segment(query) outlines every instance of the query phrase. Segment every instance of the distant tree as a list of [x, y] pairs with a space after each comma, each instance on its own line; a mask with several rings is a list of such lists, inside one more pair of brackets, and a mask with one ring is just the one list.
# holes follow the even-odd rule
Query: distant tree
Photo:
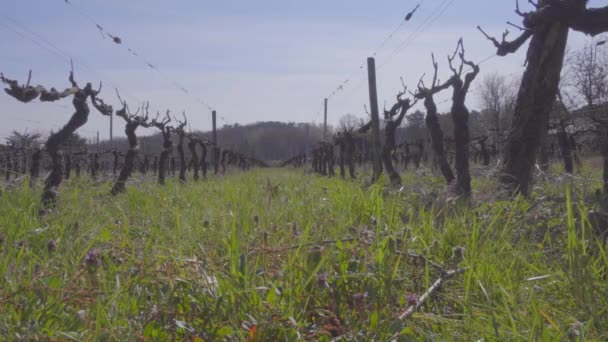
[[[63, 144], [62, 143], [63, 149], [70, 151], [83, 151], [87, 150], [87, 142], [86, 138], [82, 137], [78, 133], [74, 132], [75, 133], [70, 134]], [[51, 132], [52, 136], [53, 132]]]
[[570, 54], [568, 61], [568, 82], [574, 89], [578, 96], [582, 97], [585, 103], [589, 107], [600, 104], [608, 100], [608, 53], [605, 52], [606, 49], [601, 49], [601, 42], [594, 41], [587, 44], [581, 49]]
[[344, 115], [339, 119], [339, 123], [338, 125], [340, 130], [342, 131], [346, 131], [353, 132], [357, 129], [362, 125], [362, 120], [354, 115], [349, 113]]
[[498, 150], [500, 150], [501, 142], [501, 136], [503, 129], [501, 122], [501, 118], [507, 105], [505, 103], [509, 101], [508, 97], [508, 83], [506, 77], [496, 72], [492, 73], [486, 74], [481, 83], [480, 98], [481, 96], [482, 109], [485, 114], [489, 116], [490, 126], [494, 134], [494, 141]]
[[38, 148], [42, 144], [41, 139], [41, 135], [37, 133], [29, 133], [26, 131], [22, 133], [15, 130], [13, 130], [10, 135], [10, 136], [6, 138], [6, 143], [16, 148], [21, 148], [25, 149]]
[[417, 110], [407, 116], [408, 127], [409, 126], [415, 128], [419, 128], [423, 129], [425, 126], [425, 120], [424, 122], [425, 115], [422, 111], [418, 110]]

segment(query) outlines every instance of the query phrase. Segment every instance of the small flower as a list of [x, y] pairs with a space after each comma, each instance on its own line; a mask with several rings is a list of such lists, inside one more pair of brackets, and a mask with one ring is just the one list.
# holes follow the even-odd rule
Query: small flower
[[77, 317], [82, 321], [85, 321], [86, 319], [86, 312], [85, 310], [81, 310], [76, 313]]
[[417, 305], [418, 301], [418, 297], [417, 294], [411, 293], [413, 294], [406, 295], [405, 298], [409, 306], [412, 306]]
[[47, 246], [47, 250], [52, 253], [53, 251], [54, 253], [57, 249], [57, 244], [56, 240], [51, 240], [53, 239], [49, 240], [48, 239]]
[[368, 293], [366, 292], [362, 293], [358, 293], [353, 295], [354, 306], [359, 307], [363, 306], [364, 303], [368, 296]]
[[328, 274], [327, 272], [323, 272], [318, 275], [318, 283], [320, 287], [325, 288], [329, 288], [328, 278]]
[[100, 258], [100, 254], [98, 250], [94, 249], [92, 249], [86, 254], [85, 259], [85, 264], [88, 266], [95, 267], [99, 266], [101, 262]]

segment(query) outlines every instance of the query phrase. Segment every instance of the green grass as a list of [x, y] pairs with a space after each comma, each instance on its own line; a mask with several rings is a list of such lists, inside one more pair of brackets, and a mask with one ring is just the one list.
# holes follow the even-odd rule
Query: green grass
[[[259, 170], [183, 185], [172, 180], [163, 188], [151, 181], [129, 184], [128, 193], [114, 198], [109, 195], [111, 183], [95, 184], [84, 178], [63, 183], [57, 210], [43, 217], [37, 216], [40, 190], [23, 185], [2, 193], [0, 200], [0, 333], [3, 340], [184, 340], [330, 340], [339, 334], [350, 340], [387, 340], [397, 332], [402, 340], [608, 340], [608, 260], [606, 251], [593, 234], [587, 214], [590, 208], [581, 198], [598, 184], [585, 185], [575, 180], [573, 192], [568, 182], [540, 185], [535, 191], [536, 200], [500, 200], [491, 195], [492, 184], [488, 179], [476, 178], [476, 205], [469, 209], [453, 205], [440, 208], [436, 197], [444, 191], [441, 181], [429, 175], [409, 173], [404, 176], [404, 189], [401, 193], [378, 186], [362, 187], [362, 183], [322, 178], [294, 170]], [[407, 308], [410, 295], [421, 295], [441, 275], [430, 265], [407, 254], [413, 251], [448, 269], [467, 268], [466, 272], [446, 282], [414, 316], [400, 323], [395, 318]], [[56, 250], [48, 250], [49, 240], [56, 241]]]

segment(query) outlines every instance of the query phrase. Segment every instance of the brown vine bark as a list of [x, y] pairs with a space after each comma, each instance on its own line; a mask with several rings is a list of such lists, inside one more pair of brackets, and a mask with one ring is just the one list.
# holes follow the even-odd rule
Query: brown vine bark
[[[456, 49], [451, 59], [449, 56], [449, 64], [453, 74], [450, 84], [453, 90], [451, 112], [454, 125], [455, 166], [457, 175], [456, 180], [456, 193], [462, 196], [469, 197], [471, 193], [471, 181], [469, 161], [469, 154], [470, 136], [468, 123], [469, 119], [469, 111], [465, 103], [467, 94], [473, 81], [479, 73], [480, 69], [478, 65], [466, 60], [464, 56], [465, 51], [461, 38]], [[458, 71], [453, 67], [452, 63], [458, 53], [461, 61]], [[465, 65], [470, 67], [472, 71], [466, 74], [463, 81], [462, 76], [463, 68]]]
[[601, 150], [602, 154], [603, 162], [603, 190], [604, 194], [608, 194], [608, 134], [605, 133], [605, 137], [602, 138], [603, 142]]
[[[51, 102], [59, 100], [69, 96], [73, 96], [72, 104], [76, 110], [66, 125], [49, 137], [46, 143], [46, 149], [50, 156], [52, 163], [51, 172], [45, 181], [45, 185], [42, 196], [42, 203], [46, 208], [56, 203], [58, 188], [62, 181], [63, 177], [63, 153], [60, 146], [79, 128], [87, 122], [90, 111], [87, 101], [90, 96], [94, 101], [101, 90], [101, 85], [98, 91], [93, 90], [91, 83], [87, 83], [84, 88], [80, 88], [74, 78], [73, 69], [68, 76], [72, 87], [60, 92], [52, 88], [48, 90], [42, 86], [30, 87], [31, 70], [26, 85], [20, 86], [17, 81], [7, 79], [0, 73], [0, 80], [9, 86], [5, 90], [6, 93], [20, 101], [26, 103], [38, 98], [43, 102]], [[96, 108], [101, 112], [107, 111], [107, 108], [100, 99], [98, 105], [93, 101]]]
[[344, 139], [343, 134], [341, 131], [334, 136], [334, 145], [338, 146], [339, 151], [339, 155], [338, 159], [339, 163], [339, 167], [340, 177], [345, 180], [345, 143]]
[[161, 186], [165, 184], [166, 173], [166, 169], [168, 158], [172, 151], [173, 147], [173, 143], [171, 140], [171, 128], [167, 125], [171, 120], [169, 115], [169, 111], [167, 111], [166, 115], [161, 121], [157, 121], [158, 117], [152, 121], [152, 125], [156, 127], [161, 131], [163, 139], [163, 148], [161, 152], [158, 164], [158, 182]]
[[129, 149], [126, 154], [124, 163], [117, 179], [111, 190], [111, 194], [115, 196], [126, 191], [126, 182], [131, 175], [135, 167], [135, 161], [139, 152], [139, 146], [136, 131], [137, 127], [151, 127], [151, 123], [148, 123], [149, 113], [148, 111], [149, 103], [142, 107], [143, 114], [140, 116], [137, 115], [139, 111], [135, 114], [131, 114], [125, 101], [124, 101], [118, 96], [123, 106], [124, 107], [116, 112], [116, 116], [123, 118], [126, 122], [125, 131], [129, 145]]
[[572, 175], [574, 172], [574, 168], [573, 151], [571, 146], [568, 132], [566, 130], [566, 123], [563, 119], [557, 126], [556, 135], [558, 144], [564, 167], [564, 171], [568, 174]]
[[200, 177], [199, 174], [199, 159], [198, 154], [196, 148], [197, 144], [197, 140], [194, 136], [190, 135], [188, 135], [188, 146], [191, 156], [191, 160], [193, 171], [193, 177], [194, 181], [198, 181]]
[[543, 142], [544, 132], [547, 126], [550, 112], [557, 94], [569, 30], [573, 29], [592, 36], [608, 31], [608, 6], [601, 8], [586, 8], [587, 0], [541, 0], [532, 12], [524, 13], [519, 10], [519, 5], [516, 11], [523, 19], [524, 32], [513, 42], [505, 41], [508, 31], [503, 34], [501, 42], [481, 31], [497, 47], [497, 54], [501, 56], [516, 52], [527, 40], [531, 38], [527, 53], [527, 66], [522, 79], [516, 103], [512, 125], [504, 151], [504, 165], [500, 179], [504, 186], [512, 192], [529, 195], [532, 182], [532, 176], [535, 162]]
[[34, 186], [39, 176], [40, 172], [40, 165], [42, 154], [42, 150], [39, 148], [35, 148], [33, 153], [32, 154], [32, 161], [30, 169], [30, 186]]
[[117, 175], [118, 171], [118, 169], [119, 159], [122, 154], [118, 151], [112, 151], [113, 157], [113, 164], [112, 173], [115, 177]]
[[215, 145], [213, 147], [213, 155], [214, 169], [214, 173], [216, 176], [219, 172], [220, 155], [221, 151], [220, 147], [219, 147]]
[[187, 124], [187, 120], [184, 112], [184, 121], [178, 121], [179, 125], [172, 129], [178, 136], [178, 143], [177, 148], [179, 160], [179, 179], [181, 183], [185, 183], [187, 181], [186, 176], [187, 167], [186, 162], [184, 150], [184, 141], [186, 134], [184, 130]]
[[206, 143], [199, 141], [199, 143], [202, 149], [201, 158], [201, 170], [203, 174], [203, 178], [205, 178], [206, 180], [208, 168], [207, 161], [207, 153], [208, 155]]
[[221, 156], [221, 160], [222, 174], [225, 174], [226, 170], [226, 157], [229, 152], [228, 150], [223, 150]]
[[66, 154], [65, 173], [65, 178], [66, 180], [70, 179], [71, 175], [72, 165], [72, 157], [70, 153], [68, 153]]
[[444, 145], [444, 136], [439, 121], [436, 104], [435, 104], [433, 96], [438, 93], [450, 87], [450, 80], [440, 86], [438, 83], [437, 74], [438, 70], [438, 66], [433, 54], [432, 58], [434, 70], [434, 77], [430, 88], [425, 87], [422, 77], [419, 82], [417, 92], [414, 97], [423, 101], [427, 113], [425, 120], [426, 125], [430, 133], [432, 149], [434, 154], [435, 162], [439, 167], [443, 176], [448, 184], [452, 182], [455, 178], [454, 174], [446, 157]]
[[488, 137], [484, 135], [484, 136], [481, 137], [477, 139], [477, 141], [480, 147], [481, 158], [482, 160], [482, 165], [487, 166], [489, 166], [490, 162], [490, 155], [487, 147], [487, 143]]
[[345, 131], [343, 134], [344, 144], [345, 162], [348, 168], [350, 178], [354, 180], [357, 178], [355, 169], [354, 158], [354, 151], [355, 147], [354, 143], [353, 134], [351, 131]]
[[[384, 168], [389, 176], [391, 184], [395, 186], [401, 186], [401, 179], [393, 164], [392, 154], [396, 147], [396, 141], [395, 136], [396, 130], [401, 124], [407, 112], [417, 101], [412, 104], [409, 99], [403, 99], [402, 96], [406, 94], [407, 90], [404, 84], [404, 90], [397, 95], [397, 101], [389, 111], [385, 110], [384, 114], [386, 122], [385, 131], [385, 143], [382, 152], [382, 157]], [[398, 117], [394, 120], [392, 119], [396, 116]]]

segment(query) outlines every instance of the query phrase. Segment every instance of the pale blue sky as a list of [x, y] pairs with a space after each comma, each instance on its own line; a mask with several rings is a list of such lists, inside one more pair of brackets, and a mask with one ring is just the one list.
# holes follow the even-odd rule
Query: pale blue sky
[[[208, 109], [173, 87], [170, 81], [177, 81], [197, 97], [210, 103], [227, 122], [244, 124], [264, 120], [289, 121], [321, 121], [320, 111], [323, 99], [342, 81], [352, 74], [353, 78], [344, 90], [329, 101], [329, 122], [335, 124], [344, 113], [362, 114], [367, 98], [365, 71], [358, 68], [419, 1], [308, 0], [221, 1], [193, 0], [71, 0], [75, 8], [59, 0], [5, 0], [0, 18], [0, 70], [7, 76], [25, 81], [28, 69], [33, 69], [33, 83], [61, 88], [67, 86], [68, 59], [64, 54], [71, 56], [76, 64], [76, 78], [81, 82], [104, 82], [105, 90], [101, 96], [108, 102], [118, 104], [112, 88], [117, 86], [133, 107], [140, 100], [149, 100], [155, 109], [187, 110], [193, 129], [210, 129], [210, 114]], [[392, 99], [399, 88], [401, 75], [412, 88], [422, 73], [431, 71], [430, 54], [433, 50], [441, 63], [442, 74], [446, 75], [445, 55], [453, 49], [458, 38], [463, 36], [469, 57], [479, 62], [493, 54], [494, 48], [474, 29], [479, 23], [490, 33], [500, 35], [508, 19], [517, 23], [519, 18], [513, 13], [514, 0], [425, 0], [417, 14], [377, 54], [380, 103]], [[68, 99], [56, 104], [21, 104], [5, 94], [0, 94], [0, 113], [4, 123], [0, 129], [0, 139], [14, 129], [47, 132], [66, 122], [73, 109]], [[517, 77], [523, 62], [523, 53], [493, 58], [482, 65], [482, 74], [497, 71]], [[163, 71], [163, 76], [151, 71], [141, 60], [130, 55], [125, 48], [103, 39], [88, 15]], [[106, 119], [93, 110], [89, 123], [79, 132], [91, 138], [98, 129], [104, 138], [108, 131]], [[574, 32], [569, 40], [573, 49], [578, 47], [587, 39]], [[418, 32], [405, 49], [396, 49], [414, 32]], [[468, 101], [471, 108], [479, 107], [477, 96], [473, 93]], [[29, 37], [48, 47], [47, 40], [54, 46], [46, 49], [23, 37]], [[608, 1], [590, 1], [592, 6], [606, 5]], [[122, 136], [122, 122], [114, 134]], [[439, 99], [450, 97], [446, 92]]]

